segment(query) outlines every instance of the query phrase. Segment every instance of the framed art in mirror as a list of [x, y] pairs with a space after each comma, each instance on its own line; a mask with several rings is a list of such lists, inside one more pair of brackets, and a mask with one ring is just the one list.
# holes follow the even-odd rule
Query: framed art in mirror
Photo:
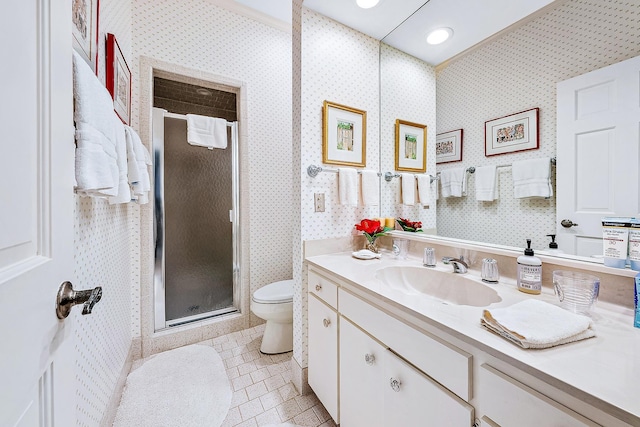
[[398, 119], [395, 121], [395, 170], [400, 171], [420, 172], [422, 173], [426, 172], [426, 156], [427, 134], [427, 126]]
[[366, 111], [330, 102], [325, 100], [323, 104], [323, 147], [322, 151], [323, 159], [323, 163], [329, 164], [366, 167]]
[[539, 149], [538, 126], [538, 116], [539, 108], [532, 109], [488, 121], [485, 122], [485, 157], [515, 152], [535, 149]]
[[106, 58], [106, 80], [107, 88], [111, 94], [114, 102], [114, 109], [116, 113], [125, 124], [130, 124], [131, 100], [131, 73], [117, 42], [116, 38], [113, 34], [107, 33]]
[[97, 74], [98, 27], [98, 22], [99, 0], [74, 0], [72, 3], [72, 34], [73, 48], [89, 65], [93, 71]]
[[462, 161], [463, 141], [463, 128], [451, 131], [442, 133], [436, 135], [436, 164], [454, 162]]

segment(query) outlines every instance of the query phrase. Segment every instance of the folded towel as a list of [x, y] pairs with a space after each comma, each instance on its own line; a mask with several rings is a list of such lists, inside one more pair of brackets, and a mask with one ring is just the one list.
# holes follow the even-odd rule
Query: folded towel
[[125, 126], [125, 130], [127, 153], [128, 179], [130, 185], [133, 193], [133, 198], [140, 204], [144, 204], [148, 198], [147, 194], [150, 189], [150, 179], [147, 165], [151, 165], [151, 160], [148, 151], [144, 146], [135, 130], [129, 126]]
[[98, 79], [95, 74], [84, 60], [74, 51], [73, 54], [74, 120], [77, 126], [80, 122], [90, 124], [93, 128], [100, 132], [115, 144], [115, 138], [112, 117], [114, 113], [113, 99], [106, 88]]
[[361, 174], [361, 192], [362, 204], [365, 206], [377, 206], [379, 202], [379, 179], [377, 171], [367, 170], [362, 170], [360, 176]]
[[402, 203], [405, 205], [411, 206], [415, 205], [416, 179], [414, 174], [406, 173], [401, 173], [401, 181]]
[[492, 166], [487, 166], [477, 167], [475, 171], [476, 200], [481, 201], [493, 201], [498, 199], [498, 187], [497, 182], [496, 165]]
[[115, 131], [117, 162], [119, 176], [118, 181], [118, 191], [116, 195], [109, 198], [109, 203], [112, 204], [129, 203], [132, 199], [128, 179], [127, 174], [128, 176], [127, 154], [125, 129], [123, 124], [116, 114], [112, 112], [113, 124]]
[[339, 201], [341, 205], [348, 206], [357, 206], [358, 197], [357, 184], [357, 171], [352, 168], [338, 168], [338, 185]]
[[119, 178], [119, 173], [117, 164], [115, 146], [100, 132], [87, 123], [79, 122], [75, 133], [76, 139], [75, 164], [76, 193], [82, 196], [101, 197], [117, 196], [117, 186]]
[[197, 146], [203, 146], [211, 149], [213, 148], [226, 149], [227, 145], [227, 131], [226, 120], [219, 118], [210, 117], [191, 114], [187, 114], [187, 140], [189, 144]]
[[549, 156], [544, 158], [534, 159], [513, 162], [512, 167], [512, 174], [514, 185], [514, 198], [530, 198], [534, 197], [541, 198], [550, 198], [553, 194], [550, 177], [551, 177], [551, 165]]
[[427, 206], [431, 204], [433, 200], [431, 176], [427, 174], [420, 174], [416, 176], [418, 184], [418, 191], [419, 203], [423, 206]]
[[588, 317], [572, 313], [554, 305], [534, 299], [528, 299], [507, 307], [490, 310], [484, 310], [481, 325], [491, 331], [524, 348], [531, 348], [538, 349], [551, 347], [596, 336], [593, 327], [593, 321]]
[[459, 168], [446, 169], [440, 172], [441, 189], [442, 195], [444, 198], [450, 197], [461, 197], [466, 195], [466, 168]]

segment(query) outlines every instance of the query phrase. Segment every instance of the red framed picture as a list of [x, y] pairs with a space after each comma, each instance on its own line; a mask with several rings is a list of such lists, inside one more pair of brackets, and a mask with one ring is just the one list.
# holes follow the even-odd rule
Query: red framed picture
[[130, 124], [131, 104], [131, 73], [120, 48], [114, 35], [108, 32], [106, 44], [106, 85], [113, 98], [115, 111], [124, 124]]

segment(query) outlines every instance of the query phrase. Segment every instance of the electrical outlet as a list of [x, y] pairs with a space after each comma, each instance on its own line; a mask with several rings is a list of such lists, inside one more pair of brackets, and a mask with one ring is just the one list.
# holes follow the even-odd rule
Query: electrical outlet
[[323, 193], [314, 193], [314, 211], [317, 212], [324, 212], [325, 210], [325, 194]]

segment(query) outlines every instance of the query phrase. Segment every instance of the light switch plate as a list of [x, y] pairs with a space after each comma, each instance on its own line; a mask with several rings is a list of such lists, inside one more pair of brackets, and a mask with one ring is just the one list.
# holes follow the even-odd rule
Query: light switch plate
[[314, 193], [314, 211], [317, 212], [324, 212], [325, 210], [325, 194], [323, 193]]

